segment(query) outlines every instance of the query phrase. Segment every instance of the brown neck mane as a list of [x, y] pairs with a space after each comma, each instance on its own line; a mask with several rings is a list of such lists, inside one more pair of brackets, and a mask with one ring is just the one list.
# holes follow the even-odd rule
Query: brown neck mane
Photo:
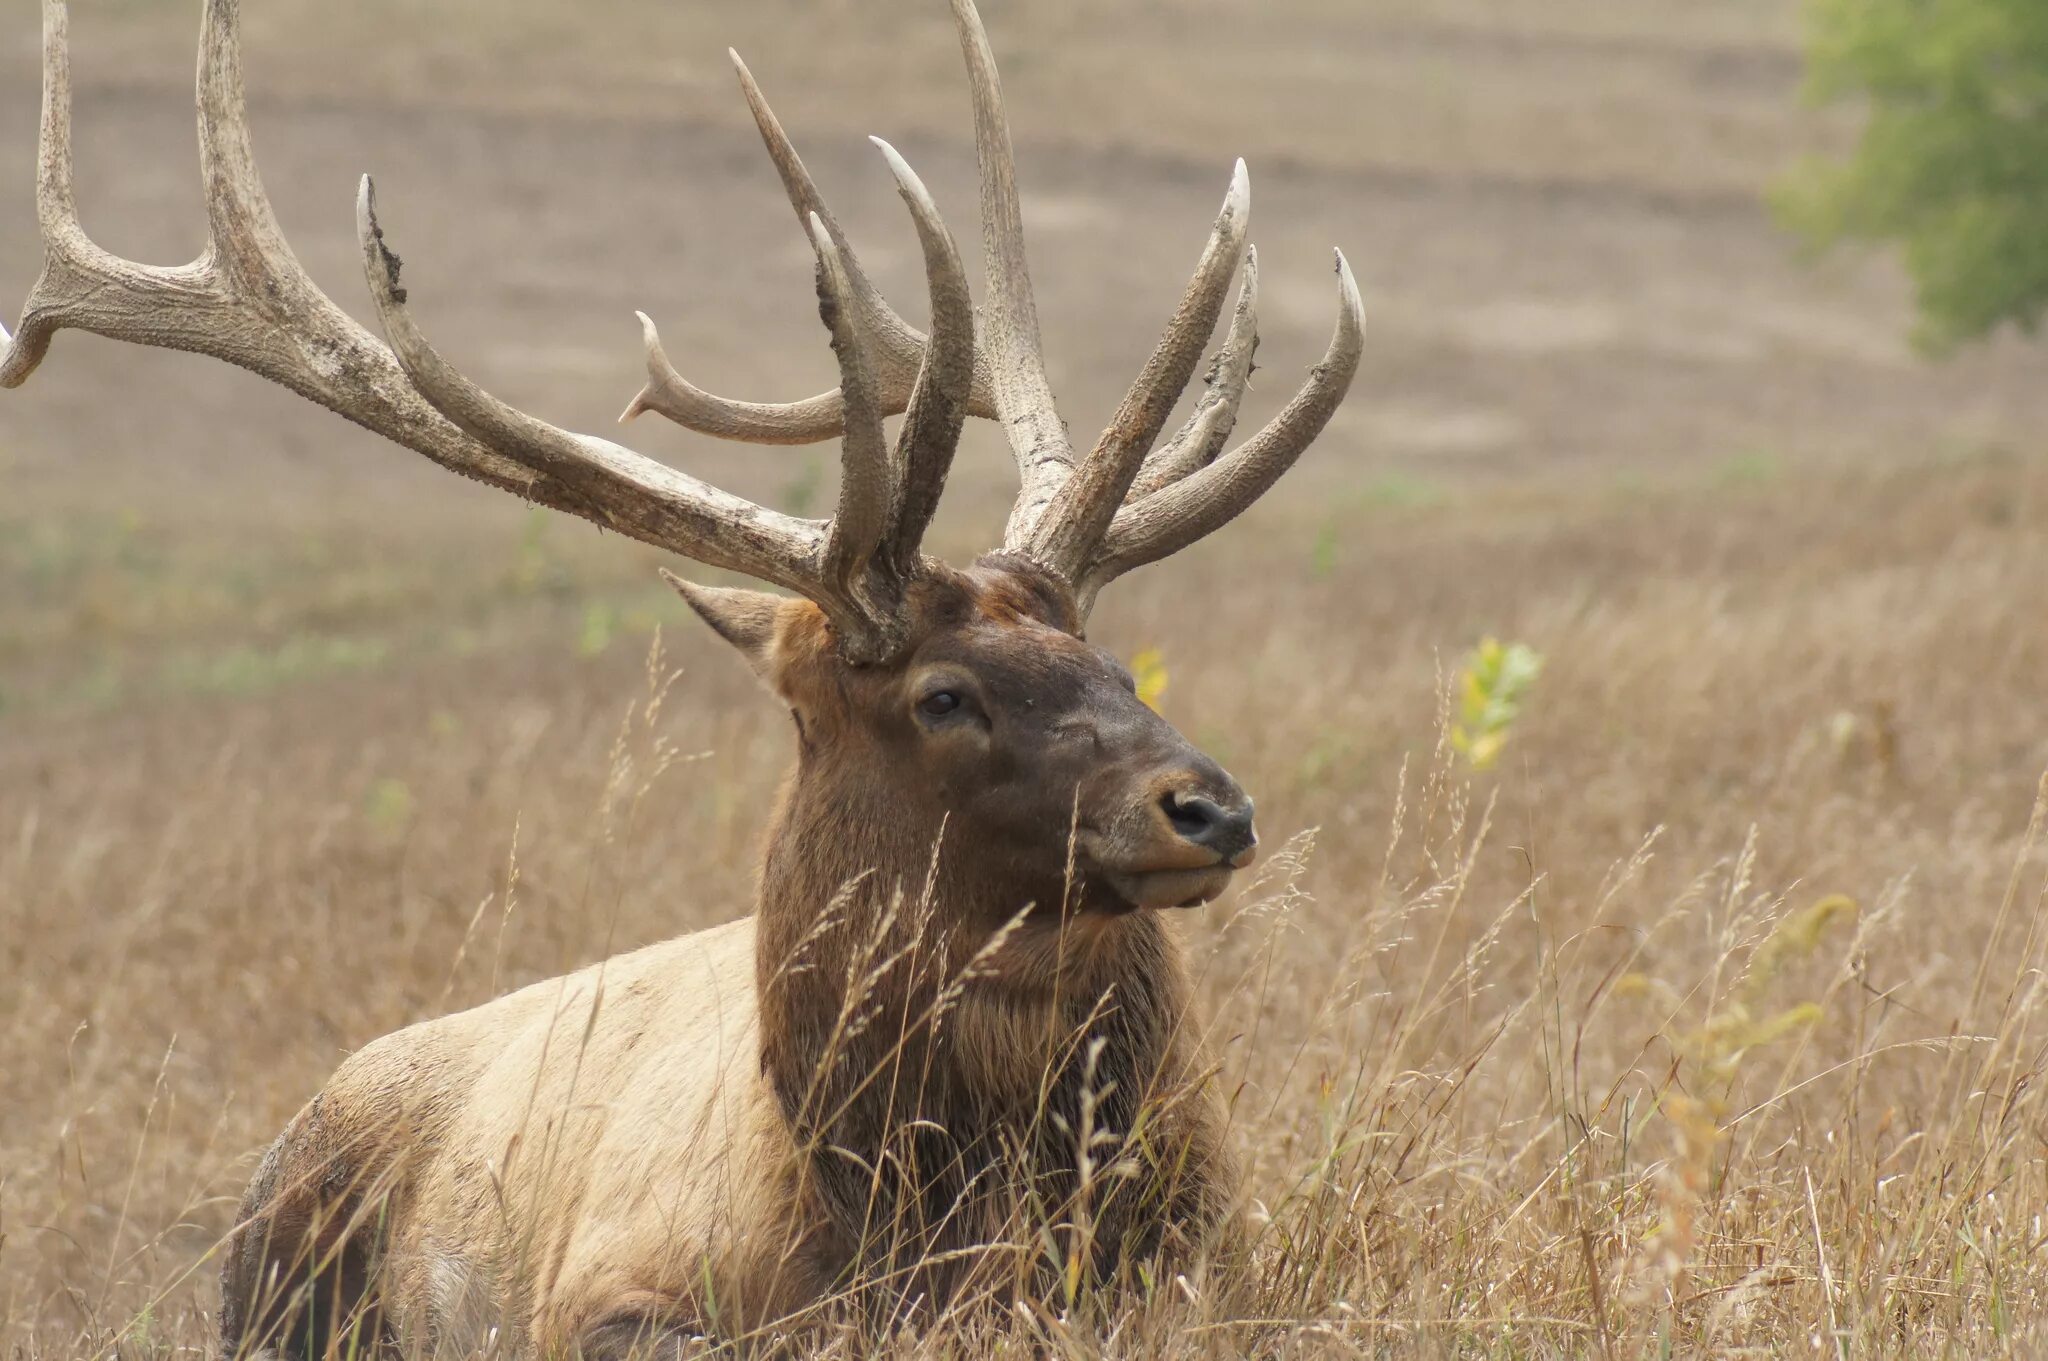
[[[1147, 1251], [1162, 1207], [1133, 1177], [1083, 1191], [1077, 1157], [1084, 1124], [1122, 1136], [1134, 1128], [1143, 1101], [1187, 1081], [1187, 1046], [1179, 1032], [1187, 989], [1181, 950], [1156, 912], [1062, 911], [1067, 876], [979, 858], [965, 837], [879, 791], [864, 770], [839, 770], [807, 745], [778, 805], [765, 856], [759, 904], [757, 966], [763, 1068], [807, 1157], [811, 1193], [859, 1262], [886, 1267], [990, 1242], [1021, 1241], [1019, 1215], [1070, 1219], [1078, 1196], [1089, 1200], [1090, 1256], [1105, 1265], [1131, 1250]], [[949, 1294], [975, 1262], [906, 1276], [904, 1289]], [[1104, 1166], [1116, 1161], [1119, 1148], [1106, 1144], [1094, 1156]]]

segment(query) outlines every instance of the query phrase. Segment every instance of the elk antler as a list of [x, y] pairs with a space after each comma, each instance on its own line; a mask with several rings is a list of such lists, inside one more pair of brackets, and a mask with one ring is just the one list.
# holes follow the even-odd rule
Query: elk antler
[[[794, 210], [807, 228], [812, 215], [822, 219], [844, 262], [859, 324], [871, 335], [881, 407], [890, 416], [905, 410], [927, 338], [904, 321], [873, 286], [744, 62], [728, 49], [745, 97]], [[843, 429], [839, 389], [792, 403], [752, 403], [716, 397], [686, 382], [668, 360], [653, 322], [643, 313], [641, 317], [649, 380], [621, 415], [621, 424], [651, 410], [690, 429], [722, 438], [765, 444], [805, 444], [833, 437]], [[986, 365], [977, 368], [970, 408], [977, 416], [994, 417]]]
[[[1256, 260], [1247, 243], [1250, 185], [1241, 161], [1190, 284], [1164, 336], [1092, 451], [1077, 461], [1046, 379], [1023, 239], [1011, 141], [992, 50], [972, 0], [951, 0], [970, 83], [979, 168], [988, 300], [966, 412], [1003, 423], [1022, 481], [1005, 533], [1005, 548], [1031, 556], [1075, 583], [1085, 609], [1106, 581], [1189, 543], [1243, 511], [1317, 437], [1356, 372], [1363, 323], [1354, 286], [1340, 289], [1339, 339], [1288, 409], [1230, 460], [1237, 473], [1204, 479], [1173, 498], [1157, 494], [1215, 463], [1233, 428], [1256, 348]], [[753, 76], [734, 53], [739, 80], [774, 165], [800, 218], [816, 214], [841, 250], [859, 317], [872, 338], [882, 411], [903, 410], [925, 338], [893, 311], [865, 275]], [[699, 432], [759, 443], [805, 443], [831, 437], [845, 428], [839, 390], [785, 404], [747, 403], [716, 397], [690, 385], [671, 366], [652, 323], [644, 319], [650, 380], [621, 419], [653, 410]], [[1245, 260], [1244, 281], [1224, 346], [1211, 367], [1208, 390], [1178, 434], [1155, 450], [1163, 422], [1195, 371], [1240, 260]]]
[[[1339, 289], [1339, 311], [1335, 331], [1324, 357], [1288, 404], [1256, 435], [1226, 455], [1201, 463], [1202, 421], [1223, 420], [1198, 409], [1189, 423], [1197, 438], [1185, 455], [1169, 450], [1162, 476], [1184, 463], [1189, 471], [1117, 510], [1076, 589], [1085, 607], [1106, 583], [1132, 569], [1174, 553], [1230, 522], [1275, 483], [1321, 432], [1347, 392], [1363, 350], [1363, 309], [1356, 282], [1341, 252], [1334, 252]], [[1226, 347], [1212, 411], [1235, 410], [1235, 398], [1229, 390], [1235, 362], [1248, 374], [1255, 335], [1248, 338], [1241, 361]], [[1226, 434], [1217, 432], [1212, 441], [1219, 447]], [[1242, 390], [1243, 377], [1236, 377], [1235, 391]], [[1247, 276], [1248, 290], [1255, 285], [1255, 276]]]
[[888, 540], [895, 555], [891, 567], [900, 576], [909, 577], [917, 567], [922, 539], [938, 506], [966, 416], [973, 406], [973, 383], [978, 374], [972, 303], [964, 270], [954, 242], [926, 188], [896, 150], [881, 138], [872, 139], [888, 162], [918, 229], [929, 281], [932, 332], [911, 390], [899, 443], [901, 496]]
[[[563, 431], [501, 403], [446, 363], [421, 336], [406, 311], [397, 258], [384, 244], [367, 176], [359, 194], [358, 221], [371, 293], [392, 344], [388, 349], [338, 308], [304, 273], [277, 224], [256, 168], [245, 117], [237, 0], [206, 0], [198, 74], [199, 139], [208, 218], [208, 248], [189, 266], [155, 267], [124, 260], [97, 247], [79, 225], [73, 191], [67, 6], [63, 0], [44, 0], [38, 210], [46, 260], [13, 336], [0, 327], [0, 387], [20, 386], [45, 358], [55, 332], [68, 327], [145, 345], [196, 351], [249, 369], [455, 471], [686, 557], [787, 587], [817, 600], [832, 618], [848, 657], [861, 661], [885, 655], [896, 642], [893, 578], [904, 555], [892, 550], [880, 575], [874, 566], [900, 497], [876, 412], [865, 414], [846, 443], [841, 512], [829, 523], [791, 517], [738, 498], [609, 441]], [[922, 439], [945, 427], [944, 406], [958, 398], [957, 370], [971, 367], [972, 327], [961, 327], [957, 257], [948, 301], [952, 348], [932, 361], [939, 370]], [[821, 306], [830, 325], [851, 285], [828, 237], [820, 237]], [[834, 326], [844, 383], [863, 370], [863, 343], [845, 326]], [[921, 183], [894, 157], [921, 226], [932, 216]], [[915, 460], [927, 482], [945, 476], [926, 448]]]
[[1176, 436], [1147, 457], [1125, 498], [1127, 503], [1143, 497], [1214, 461], [1235, 425], [1238, 408], [1250, 377], [1258, 341], [1256, 314], [1258, 265], [1256, 248], [1248, 245], [1238, 299], [1224, 346], [1213, 359], [1206, 378], [1207, 389]]
[[[735, 499], [649, 459], [597, 440], [556, 458], [527, 457], [484, 442], [443, 415], [416, 390], [392, 353], [338, 308], [306, 275], [278, 227], [255, 165], [245, 118], [236, 0], [206, 0], [199, 57], [198, 116], [202, 177], [207, 189], [208, 245], [197, 260], [181, 267], [146, 266], [116, 257], [94, 244], [79, 225], [73, 193], [67, 7], [63, 0], [43, 0], [43, 85], [37, 206], [46, 253], [14, 336], [0, 329], [0, 386], [19, 387], [45, 358], [55, 332], [68, 327], [145, 345], [199, 352], [252, 370], [454, 471], [664, 548], [801, 590], [801, 563], [822, 539], [821, 527]], [[387, 255], [388, 271], [376, 270], [395, 290], [397, 261]]]
[[[642, 315], [650, 380], [621, 419], [652, 409], [705, 433], [767, 444], [842, 438], [842, 494], [830, 522], [796, 518], [748, 502], [607, 440], [557, 429], [496, 399], [441, 358], [411, 321], [398, 258], [385, 244], [368, 176], [358, 192], [358, 227], [370, 291], [390, 343], [380, 344], [313, 284], [283, 238], [257, 172], [246, 123], [235, 0], [205, 0], [198, 76], [199, 142], [208, 218], [207, 249], [189, 266], [145, 266], [104, 252], [80, 228], [73, 195], [67, 9], [64, 0], [43, 0], [43, 83], [37, 199], [46, 260], [13, 336], [0, 327], [0, 387], [20, 386], [44, 358], [55, 332], [69, 327], [149, 346], [197, 351], [254, 371], [452, 470], [677, 554], [784, 586], [814, 599], [833, 621], [843, 654], [856, 663], [890, 657], [903, 641], [902, 584], [922, 569], [921, 548], [967, 414], [1001, 420], [1022, 478], [1003, 541], [1068, 579], [1085, 609], [1108, 580], [1192, 542], [1240, 513], [1287, 468], [1324, 427], [1355, 374], [1363, 341], [1359, 295], [1340, 254], [1339, 326], [1327, 354], [1289, 405], [1244, 446], [1222, 455], [1249, 374], [1256, 341], [1256, 258], [1247, 247], [1248, 184], [1241, 161], [1180, 308], [1101, 438], [1077, 461], [1046, 378], [1025, 254], [1010, 138], [992, 53], [972, 0], [951, 0], [972, 89], [989, 301], [979, 341], [959, 254], [926, 189], [894, 149], [878, 141], [919, 234], [930, 288], [931, 336], [912, 329], [875, 290], [745, 67], [733, 58], [760, 131], [817, 253], [820, 309], [840, 365], [840, 388], [798, 403], [730, 402], [690, 386], [669, 365], [652, 322]], [[1240, 258], [1246, 273], [1228, 335], [1193, 415], [1162, 449], [1152, 446], [1207, 343]], [[892, 450], [881, 421], [901, 411], [907, 418]]]

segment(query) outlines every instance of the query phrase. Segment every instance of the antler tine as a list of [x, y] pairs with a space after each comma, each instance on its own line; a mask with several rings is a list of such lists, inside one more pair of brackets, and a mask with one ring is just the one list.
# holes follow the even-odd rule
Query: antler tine
[[[843, 263], [857, 320], [869, 342], [881, 411], [886, 415], [905, 411], [928, 339], [893, 309], [869, 278], [754, 78], [736, 51], [728, 50], [744, 95], [793, 208], [807, 228], [811, 214], [822, 218]], [[766, 444], [798, 444], [818, 441], [843, 432], [843, 415], [837, 390], [792, 403], [753, 403], [717, 397], [689, 383], [676, 370], [661, 347], [654, 323], [641, 313], [649, 381], [619, 417], [623, 423], [650, 409], [692, 430], [722, 438]], [[987, 373], [977, 373], [972, 397], [976, 415], [994, 416]]]
[[842, 445], [842, 473], [838, 507], [829, 529], [823, 555], [826, 581], [844, 600], [854, 601], [857, 585], [879, 547], [893, 509], [894, 479], [877, 396], [877, 384], [867, 339], [853, 313], [851, 274], [821, 214], [811, 213], [809, 227], [818, 261], [817, 286], [820, 316], [829, 332], [840, 370], [845, 429]]
[[617, 419], [622, 425], [651, 410], [693, 431], [735, 441], [773, 445], [799, 445], [819, 442], [837, 435], [844, 429], [839, 389], [790, 403], [759, 403], [719, 397], [694, 386], [680, 375], [664, 352], [655, 323], [646, 313], [635, 311], [642, 330], [649, 379]]
[[74, 196], [67, 7], [59, 0], [44, 0], [42, 7], [42, 64], [43, 86], [38, 145], [37, 213], [46, 254], [45, 264], [24, 305], [17, 332], [12, 334], [0, 323], [0, 387], [19, 387], [43, 360], [54, 332], [64, 325], [63, 283], [73, 258], [98, 253], [79, 225]]
[[44, 0], [42, 7], [42, 56], [44, 84], [39, 131], [37, 198], [39, 224], [45, 233], [79, 232], [73, 178], [71, 95], [67, 6], [59, 0]]
[[865, 621], [822, 580], [817, 564], [824, 537], [820, 525], [768, 510], [610, 442], [561, 430], [494, 398], [454, 368], [425, 340], [410, 316], [398, 258], [387, 246], [376, 213], [373, 182], [365, 175], [357, 199], [358, 232], [370, 295], [394, 354], [413, 388], [447, 419], [474, 438], [533, 472], [576, 489], [587, 501], [586, 517], [604, 526], [629, 517], [642, 525], [642, 538], [707, 565], [726, 568], [790, 588], [817, 600], [843, 626], [863, 627]]
[[966, 276], [954, 242], [924, 184], [892, 146], [878, 136], [870, 139], [882, 152], [915, 223], [923, 251], [929, 284], [932, 330], [912, 392], [897, 449], [902, 481], [895, 523], [887, 539], [893, 568], [899, 577], [911, 576], [919, 561], [922, 539], [938, 507], [968, 409], [976, 367], [973, 307]]
[[1114, 518], [1102, 546], [1078, 587], [1085, 608], [1103, 585], [1130, 570], [1178, 551], [1232, 520], [1266, 491], [1319, 435], [1345, 395], [1358, 368], [1363, 346], [1363, 308], [1353, 274], [1340, 251], [1335, 254], [1339, 286], [1339, 310], [1335, 331], [1325, 355], [1286, 407], [1253, 437], [1226, 456], [1124, 508]]
[[315, 291], [283, 236], [258, 172], [247, 124], [236, 4], [229, 2], [209, 4], [209, 13], [226, 21], [207, 23], [202, 33], [198, 76], [199, 148], [209, 226], [209, 259], [222, 267], [240, 285], [275, 276], [288, 281], [296, 292]]
[[827, 206], [794, 147], [739, 54], [729, 48], [728, 53], [755, 122], [791, 204], [808, 234], [815, 220], [822, 222], [839, 256], [850, 291], [847, 295], [875, 362], [875, 374], [892, 409], [901, 411], [922, 356], [925, 339], [889, 305], [864, 271], [848, 239]]
[[973, 0], [952, 0], [952, 7], [969, 78], [979, 171], [987, 290], [983, 344], [988, 357], [996, 417], [1002, 422], [1020, 471], [1021, 486], [1004, 534], [1006, 546], [1025, 547], [1041, 516], [1072, 472], [1074, 455], [1047, 381], [1024, 243], [1011, 140], [992, 49]]
[[1172, 409], [1191, 378], [1219, 318], [1231, 280], [1245, 251], [1249, 212], [1249, 183], [1245, 162], [1238, 160], [1222, 207], [1184, 296], [1162, 337], [1091, 452], [1060, 491], [1036, 527], [1029, 545], [1034, 556], [1070, 580], [1079, 580]]
[[[197, 261], [177, 267], [146, 266], [112, 255], [94, 244], [79, 225], [73, 197], [67, 4], [62, 0], [43, 0], [43, 94], [37, 199], [46, 258], [15, 335], [0, 343], [0, 387], [20, 387], [43, 360], [57, 330], [78, 329], [133, 343], [205, 354], [251, 370], [453, 470], [551, 506], [583, 513], [582, 499], [551, 481], [537, 482], [531, 474], [468, 438], [412, 392], [389, 353], [313, 285], [274, 228], [248, 149], [239, 70], [239, 10], [236, 0], [207, 0], [203, 13], [197, 80], [200, 143], [208, 180], [209, 247]], [[237, 229], [260, 215], [272, 230], [242, 240]]]
[[1256, 311], [1258, 270], [1257, 247], [1248, 245], [1238, 298], [1224, 344], [1211, 363], [1205, 378], [1206, 390], [1176, 435], [1146, 458], [1124, 499], [1126, 506], [1212, 463], [1234, 428], [1241, 401], [1249, 382], [1258, 341]]

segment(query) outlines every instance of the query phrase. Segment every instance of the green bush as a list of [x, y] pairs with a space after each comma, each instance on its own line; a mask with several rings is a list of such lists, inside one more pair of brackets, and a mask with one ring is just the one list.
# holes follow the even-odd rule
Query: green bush
[[2011, 323], [2032, 333], [2048, 305], [2048, 33], [2048, 4], [2040, 0], [1811, 0], [1810, 93], [1819, 101], [1862, 98], [1869, 115], [1855, 151], [1844, 164], [1810, 163], [1777, 196], [1784, 219], [1819, 249], [1855, 239], [1901, 243], [1917, 292], [1920, 320], [1915, 339], [1937, 353]]

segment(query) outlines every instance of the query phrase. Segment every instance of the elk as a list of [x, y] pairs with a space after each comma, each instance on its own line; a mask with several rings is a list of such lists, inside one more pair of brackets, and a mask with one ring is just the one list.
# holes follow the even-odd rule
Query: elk
[[[292, 256], [260, 184], [244, 113], [236, 0], [206, 0], [196, 89], [208, 246], [189, 266], [148, 267], [103, 252], [80, 229], [73, 198], [66, 6], [44, 0], [38, 210], [47, 259], [14, 335], [0, 331], [0, 386], [21, 385], [63, 327], [211, 356], [247, 368], [457, 473], [786, 594], [670, 581], [714, 633], [735, 647], [793, 717], [797, 754], [767, 834], [754, 913], [386, 1036], [353, 1054], [271, 1145], [251, 1183], [222, 1267], [222, 1355], [320, 1356], [363, 1340], [431, 1354], [612, 1355], [701, 1335], [753, 1337], [834, 1300], [887, 1315], [1069, 1280], [1126, 1281], [1228, 1251], [1236, 1190], [1219, 1095], [1187, 1020], [1190, 982], [1169, 911], [1211, 901], [1255, 854], [1252, 801], [1148, 706], [1084, 625], [1102, 587], [1215, 531], [1261, 496], [1320, 433], [1354, 378], [1363, 341], [1359, 292], [1339, 253], [1337, 326], [1325, 356], [1269, 424], [1226, 452], [1252, 365], [1257, 279], [1242, 162], [1166, 332], [1092, 449], [1076, 452], [1050, 394], [1026, 260], [1009, 131], [991, 50], [972, 0], [950, 0], [969, 77], [986, 261], [985, 308], [977, 318], [955, 244], [918, 175], [878, 139], [919, 239], [929, 288], [930, 332], [916, 331], [877, 292], [744, 65], [738, 78], [789, 198], [816, 251], [818, 304], [839, 365], [836, 390], [788, 404], [729, 401], [687, 383], [642, 315], [648, 379], [621, 420], [652, 411], [706, 435], [770, 445], [840, 439], [841, 489], [829, 520], [799, 519], [738, 498], [610, 441], [560, 429], [495, 399], [440, 356], [419, 332], [366, 175], [356, 202], [360, 245], [382, 344], [325, 296]], [[998, 549], [959, 569], [921, 551], [967, 416], [1001, 423], [1022, 483]], [[1185, 425], [1160, 439], [1242, 271], [1227, 334]]]

